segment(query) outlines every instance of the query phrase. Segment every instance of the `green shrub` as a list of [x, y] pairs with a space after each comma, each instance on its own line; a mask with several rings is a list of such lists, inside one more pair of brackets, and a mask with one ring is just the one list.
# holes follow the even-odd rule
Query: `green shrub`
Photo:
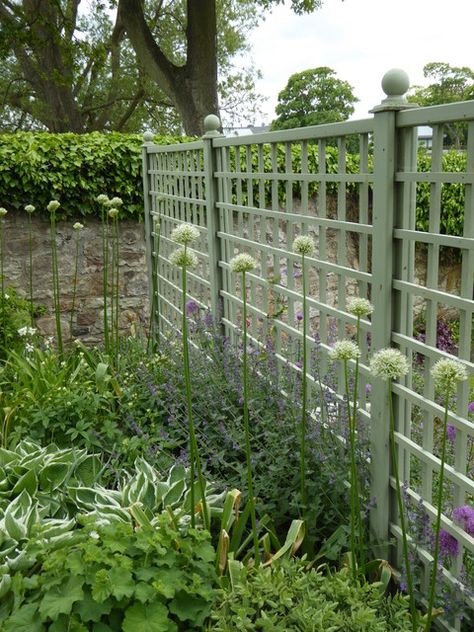
[[36, 563], [29, 571], [18, 570], [11, 580], [11, 589], [3, 599], [0, 615], [3, 632], [11, 632], [19, 630], [61, 632], [67, 630], [105, 632], [117, 631], [130, 632], [174, 632], [180, 630], [203, 629], [204, 620], [209, 616], [216, 597], [217, 577], [214, 568], [215, 552], [209, 541], [209, 534], [203, 531], [178, 529], [172, 516], [166, 512], [159, 516], [153, 527], [135, 528], [126, 522], [103, 526], [91, 524], [75, 532], [74, 538], [61, 546], [32, 540], [27, 547], [27, 556], [35, 557]]
[[[56, 213], [58, 218], [85, 216], [98, 213], [99, 209], [95, 202], [96, 197], [102, 193], [121, 197], [124, 201], [122, 216], [139, 218], [143, 211], [143, 203], [141, 155], [142, 136], [137, 134], [95, 133], [81, 135], [21, 132], [14, 134], [0, 134], [0, 203], [10, 210], [19, 210], [32, 203], [38, 211], [46, 213], [46, 206], [51, 199], [61, 200], [61, 206]], [[162, 144], [185, 142], [186, 137], [155, 137], [155, 142]]]
[[338, 572], [325, 574], [314, 570], [306, 571], [303, 563], [295, 560], [274, 567], [254, 569], [245, 581], [238, 583], [233, 590], [224, 593], [216, 610], [213, 614], [208, 629], [217, 632], [232, 632], [236, 630], [283, 632], [294, 630], [302, 632], [405, 632], [411, 628], [407, 597], [401, 596], [385, 597], [380, 583], [353, 584], [349, 571], [345, 568]]

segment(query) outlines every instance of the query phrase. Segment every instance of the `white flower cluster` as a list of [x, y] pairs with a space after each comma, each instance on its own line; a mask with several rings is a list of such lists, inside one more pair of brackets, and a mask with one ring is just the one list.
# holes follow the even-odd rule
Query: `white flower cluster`
[[119, 210], [118, 209], [113, 207], [109, 209], [108, 214], [109, 217], [114, 220], [117, 219], [119, 212]]
[[373, 375], [387, 381], [399, 378], [407, 374], [409, 369], [409, 364], [407, 358], [399, 350], [391, 348], [386, 348], [378, 351], [374, 354], [370, 361], [370, 370]]
[[361, 317], [365, 317], [371, 314], [374, 310], [373, 306], [367, 299], [358, 297], [352, 297], [347, 300], [346, 306], [348, 312], [356, 316]]
[[85, 226], [79, 222], [75, 222], [73, 226], [73, 229], [79, 231]]
[[170, 237], [175, 242], [182, 245], [187, 245], [192, 243], [198, 240], [200, 236], [200, 232], [197, 228], [190, 224], [181, 224], [181, 225], [172, 230]]
[[294, 240], [292, 248], [295, 253], [302, 255], [307, 255], [312, 256], [315, 252], [315, 244], [313, 239], [309, 236], [299, 236]]
[[347, 340], [342, 340], [336, 342], [333, 348], [329, 351], [329, 355], [330, 359], [335, 360], [355, 360], [361, 357], [361, 352], [358, 346], [354, 342]]
[[105, 194], [101, 194], [96, 197], [96, 201], [100, 204], [101, 204], [105, 205], [109, 203], [109, 199], [107, 195]]
[[19, 335], [22, 337], [29, 336], [31, 336], [35, 334], [37, 330], [36, 328], [26, 326], [21, 328], [17, 330]]
[[188, 251], [184, 248], [179, 248], [172, 253], [169, 258], [170, 264], [180, 267], [192, 268], [197, 266], [198, 262], [198, 258], [192, 251]]
[[34, 212], [35, 211], [35, 207], [32, 205], [30, 204], [25, 206], [25, 211], [30, 214]]
[[8, 212], [5, 208], [1, 207], [0, 208], [0, 218], [4, 217], [7, 213]]
[[435, 384], [439, 391], [445, 394], [451, 394], [454, 390], [457, 383], [468, 379], [468, 374], [464, 365], [456, 360], [447, 358], [438, 360], [431, 369], [431, 374]]
[[47, 210], [51, 213], [53, 213], [58, 209], [60, 205], [59, 201], [55, 200], [51, 200], [48, 204], [47, 206]]
[[255, 260], [249, 255], [245, 253], [241, 253], [230, 260], [229, 264], [232, 271], [238, 273], [244, 273], [252, 270], [256, 268], [257, 264]]

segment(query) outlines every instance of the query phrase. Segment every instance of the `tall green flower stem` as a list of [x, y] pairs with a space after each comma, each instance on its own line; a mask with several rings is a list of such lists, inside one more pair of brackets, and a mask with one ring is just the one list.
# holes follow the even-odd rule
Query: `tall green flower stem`
[[160, 244], [160, 239], [161, 223], [159, 215], [153, 215], [153, 253], [154, 269], [152, 273], [152, 296], [150, 317], [148, 341], [148, 351], [151, 347], [155, 351], [159, 347], [160, 339], [160, 303], [158, 295], [159, 288], [158, 286], [159, 266]]
[[28, 234], [29, 256], [29, 291], [30, 313], [30, 323], [32, 328], [34, 324], [34, 313], [33, 290], [33, 278], [32, 245], [33, 241], [32, 234], [32, 221], [31, 216], [35, 209], [34, 205], [28, 205], [24, 207], [28, 215]]
[[107, 208], [110, 203], [108, 196], [104, 194], [100, 194], [95, 200], [101, 205], [102, 243], [103, 277], [102, 289], [103, 303], [103, 332], [105, 353], [109, 354], [110, 350], [109, 337], [108, 308], [108, 258], [109, 254], [108, 233], [108, 217]]
[[73, 322], [75, 311], [75, 305], [77, 292], [78, 274], [78, 267], [80, 250], [81, 234], [83, 227], [82, 223], [76, 222], [73, 226], [74, 231], [75, 235], [75, 260], [74, 267], [73, 290], [72, 303], [71, 307], [70, 322], [70, 342], [72, 342], [73, 336]]
[[301, 503], [303, 514], [305, 514], [307, 509], [306, 482], [306, 449], [307, 403], [307, 341], [308, 319], [307, 296], [307, 277], [305, 265], [305, 256], [311, 256], [315, 251], [315, 247], [313, 239], [308, 236], [300, 236], [295, 239], [293, 243], [293, 251], [301, 256], [302, 288], [303, 314], [303, 324], [302, 328], [303, 344], [302, 385], [302, 405], [300, 427], [300, 489]]
[[57, 341], [59, 354], [62, 358], [64, 352], [61, 327], [60, 308], [60, 290], [56, 234], [56, 211], [60, 205], [58, 201], [53, 200], [48, 203], [47, 209], [50, 213], [51, 252], [53, 287], [53, 300], [54, 306]]
[[358, 570], [358, 565], [360, 561], [360, 556], [357, 551], [356, 536], [357, 524], [360, 523], [360, 507], [358, 495], [357, 469], [355, 455], [355, 426], [356, 410], [351, 411], [351, 395], [349, 383], [349, 379], [348, 360], [357, 360], [361, 354], [358, 346], [351, 341], [345, 340], [336, 342], [330, 353], [330, 357], [334, 360], [342, 360], [344, 367], [344, 375], [346, 398], [348, 410], [349, 433], [350, 469], [351, 474], [350, 479], [350, 507], [351, 511], [350, 532], [351, 566], [351, 570], [354, 582], [357, 580]]
[[[358, 526], [358, 541], [359, 563], [362, 569], [365, 565], [365, 553], [363, 527], [363, 523], [361, 514], [359, 490], [359, 483], [357, 473], [355, 449], [356, 449], [357, 409], [359, 381], [359, 354], [355, 359], [354, 387], [353, 396], [352, 417], [349, 410], [349, 424], [351, 455], [351, 470], [353, 478], [351, 485], [351, 490], [353, 485], [352, 497]], [[347, 300], [347, 308], [348, 312], [356, 316], [357, 320], [356, 325], [356, 345], [360, 349], [360, 323], [361, 317], [368, 317], [373, 311], [373, 306], [368, 300], [359, 297], [355, 297]], [[347, 367], [345, 367], [346, 375], [346, 389], [348, 384], [347, 375]]]
[[199, 490], [201, 498], [204, 527], [210, 531], [210, 518], [205, 493], [205, 482], [203, 477], [193, 419], [190, 369], [189, 362], [189, 347], [186, 308], [187, 284], [187, 269], [197, 265], [197, 258], [195, 254], [188, 251], [188, 245], [199, 238], [199, 232], [194, 226], [183, 224], [171, 232], [171, 239], [183, 247], [173, 252], [170, 258], [171, 263], [181, 268], [182, 294], [182, 340], [185, 386], [188, 421], [190, 452], [190, 490], [191, 512], [191, 526], [195, 526], [194, 466], [196, 466]]
[[401, 352], [396, 349], [386, 348], [375, 353], [370, 362], [370, 368], [372, 375], [386, 381], [388, 386], [389, 418], [389, 436], [392, 472], [395, 479], [396, 493], [402, 539], [403, 553], [407, 578], [407, 586], [409, 597], [413, 632], [418, 632], [418, 615], [415, 604], [413, 579], [409, 555], [407, 532], [405, 520], [405, 512], [398, 469], [398, 463], [395, 440], [395, 428], [393, 406], [392, 384], [394, 379], [399, 379], [408, 373], [409, 367], [407, 359]]
[[459, 361], [448, 359], [441, 359], [436, 362], [431, 371], [434, 380], [435, 386], [444, 396], [444, 412], [442, 432], [442, 439], [440, 461], [440, 471], [438, 485], [437, 510], [437, 515], [435, 525], [435, 540], [433, 556], [433, 564], [425, 630], [425, 632], [430, 632], [433, 613], [433, 609], [436, 590], [436, 583], [438, 566], [441, 518], [443, 499], [443, 491], [447, 436], [447, 429], [448, 411], [450, 399], [455, 393], [455, 389], [458, 382], [467, 380], [468, 376], [465, 367]]
[[256, 511], [253, 487], [253, 478], [251, 458], [250, 433], [249, 421], [248, 396], [247, 344], [247, 300], [246, 273], [252, 270], [256, 267], [256, 262], [248, 255], [242, 254], [233, 258], [230, 262], [230, 267], [234, 272], [242, 274], [242, 295], [243, 305], [242, 318], [243, 340], [243, 410], [247, 472], [247, 480], [251, 523], [253, 538], [255, 562], [255, 566], [260, 566], [260, 558], [259, 543], [256, 519]]
[[0, 278], [1, 300], [1, 323], [3, 335], [3, 342], [4, 348], [6, 351], [6, 337], [5, 314], [5, 295], [4, 272], [4, 240], [3, 219], [7, 213], [6, 209], [2, 207], [0, 210]]
[[111, 325], [112, 329], [111, 334], [111, 350], [117, 360], [118, 356], [119, 342], [119, 304], [120, 300], [119, 285], [119, 236], [118, 217], [119, 211], [115, 208], [111, 208], [108, 212], [108, 216], [112, 223], [112, 249], [111, 272]]

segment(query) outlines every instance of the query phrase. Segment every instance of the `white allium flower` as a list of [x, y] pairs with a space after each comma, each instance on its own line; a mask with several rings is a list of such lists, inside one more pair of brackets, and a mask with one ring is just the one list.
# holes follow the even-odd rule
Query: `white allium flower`
[[187, 245], [199, 239], [200, 233], [197, 228], [190, 224], [182, 224], [171, 231], [171, 236], [170, 236], [173, 241], [182, 245]]
[[436, 387], [440, 392], [449, 394], [453, 392], [457, 383], [468, 379], [468, 374], [464, 365], [460, 362], [454, 359], [449, 359], [448, 358], [438, 360], [431, 369], [431, 373]]
[[123, 200], [119, 197], [115, 197], [111, 199], [109, 203], [111, 207], [119, 207], [123, 205]]
[[373, 306], [367, 299], [358, 297], [352, 297], [347, 300], [346, 306], [348, 312], [356, 316], [365, 317], [371, 314], [374, 310]]
[[75, 222], [73, 226], [73, 229], [79, 231], [85, 226], [79, 222]]
[[110, 208], [110, 210], [108, 212], [108, 216], [112, 219], [117, 219], [119, 212], [120, 211], [116, 208]]
[[51, 200], [48, 204], [47, 206], [47, 210], [52, 213], [53, 213], [58, 209], [60, 205], [59, 201], [55, 200]]
[[334, 346], [329, 352], [329, 357], [333, 360], [347, 360], [356, 359], [361, 357], [361, 352], [358, 346], [354, 342], [347, 340], [342, 340], [336, 342]]
[[25, 206], [25, 211], [29, 213], [30, 214], [34, 212], [35, 211], [35, 207], [32, 205], [30, 204]]
[[310, 236], [299, 236], [294, 240], [292, 248], [295, 253], [302, 255], [310, 255], [314, 254], [315, 250], [315, 246], [314, 241]]
[[101, 194], [96, 197], [96, 201], [101, 204], [106, 204], [110, 201], [109, 200], [108, 196], [104, 194]]
[[185, 250], [185, 248], [179, 248], [172, 253], [169, 258], [170, 264], [180, 267], [184, 267], [191, 268], [196, 267], [198, 263], [198, 259], [196, 255], [192, 252]]
[[387, 381], [399, 378], [407, 374], [409, 369], [409, 364], [407, 358], [399, 350], [392, 348], [386, 348], [378, 351], [374, 354], [370, 361], [370, 370], [373, 375]]
[[0, 218], [5, 216], [6, 215], [8, 211], [5, 208], [1, 207], [0, 208]]
[[255, 260], [249, 255], [245, 253], [241, 253], [230, 260], [229, 264], [232, 271], [238, 273], [242, 273], [250, 271], [256, 268], [257, 264]]

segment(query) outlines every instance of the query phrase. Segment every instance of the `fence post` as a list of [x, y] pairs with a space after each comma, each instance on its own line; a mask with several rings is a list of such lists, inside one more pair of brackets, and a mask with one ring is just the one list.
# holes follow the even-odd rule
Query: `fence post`
[[219, 238], [217, 234], [219, 230], [219, 212], [216, 206], [218, 195], [217, 182], [213, 175], [216, 170], [216, 154], [213, 144], [213, 139], [222, 135], [219, 131], [221, 124], [220, 120], [216, 115], [210, 114], [204, 118], [204, 127], [205, 133], [203, 137], [204, 147], [203, 151], [204, 159], [204, 175], [208, 238], [209, 271], [210, 291], [210, 307], [212, 315], [217, 318], [220, 312], [220, 295], [222, 288], [222, 271], [219, 264], [221, 251], [220, 247]]
[[[374, 173], [373, 206], [372, 269], [372, 300], [373, 306], [371, 352], [391, 346], [393, 310], [392, 280], [394, 264], [393, 260], [394, 250], [393, 234], [396, 198], [395, 189], [395, 175], [397, 168], [397, 149], [396, 116], [397, 112], [410, 107], [404, 96], [409, 87], [409, 80], [406, 73], [399, 69], [392, 69], [385, 74], [382, 80], [382, 88], [388, 97], [372, 110], [374, 114]], [[379, 557], [389, 560], [390, 484], [389, 433], [389, 404], [386, 384], [377, 378], [373, 378], [374, 387], [371, 398], [371, 496], [376, 500], [370, 516], [371, 535]]]
[[157, 304], [158, 298], [156, 289], [157, 261], [155, 261], [155, 256], [153, 244], [152, 232], [154, 228], [151, 213], [152, 206], [150, 200], [150, 178], [148, 162], [148, 149], [153, 143], [153, 134], [150, 132], [144, 132], [144, 142], [142, 146], [142, 172], [143, 182], [144, 204], [145, 245], [146, 251], [146, 262], [148, 275], [150, 328], [150, 336], [154, 343], [157, 332], [159, 329], [159, 322], [157, 322]]

